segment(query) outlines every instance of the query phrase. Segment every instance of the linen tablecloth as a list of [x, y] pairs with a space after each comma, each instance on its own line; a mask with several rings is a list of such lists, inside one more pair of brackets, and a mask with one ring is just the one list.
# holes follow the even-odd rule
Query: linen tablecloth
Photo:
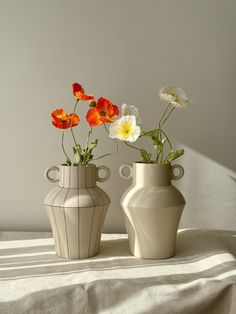
[[55, 255], [53, 238], [50, 233], [6, 232], [0, 232], [0, 314], [19, 314], [28, 313], [47, 314], [51, 313], [70, 314], [79, 313], [130, 314], [147, 313], [168, 314], [206, 314], [236, 314], [236, 232], [213, 230], [183, 229], [178, 232], [176, 255], [172, 258], [164, 260], [150, 260], [133, 257], [129, 252], [127, 236], [118, 234], [106, 234], [102, 236], [101, 250], [99, 255], [93, 258], [82, 260], [66, 260]]

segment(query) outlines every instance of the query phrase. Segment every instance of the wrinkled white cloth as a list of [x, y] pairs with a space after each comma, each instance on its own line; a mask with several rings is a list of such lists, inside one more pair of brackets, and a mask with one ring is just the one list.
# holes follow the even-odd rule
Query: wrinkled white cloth
[[115, 234], [103, 234], [100, 254], [93, 258], [81, 260], [66, 260], [55, 255], [53, 240], [50, 233], [0, 232], [0, 314], [7, 314], [82, 314], [86, 313], [121, 314], [236, 314], [236, 232], [215, 230], [183, 229], [178, 232], [176, 257], [164, 260], [150, 260], [133, 257], [129, 252], [127, 235]]

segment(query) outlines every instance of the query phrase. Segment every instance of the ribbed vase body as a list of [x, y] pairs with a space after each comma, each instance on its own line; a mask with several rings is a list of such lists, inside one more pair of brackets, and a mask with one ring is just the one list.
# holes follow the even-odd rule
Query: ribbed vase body
[[58, 256], [71, 259], [76, 258], [78, 259], [91, 257], [99, 253], [101, 234], [105, 218], [110, 202], [108, 195], [100, 188], [96, 185], [97, 177], [97, 169], [95, 165], [91, 165], [78, 167], [61, 166], [59, 168], [59, 185], [50, 191], [45, 200], [45, 206], [50, 222], [55, 243], [56, 252]]

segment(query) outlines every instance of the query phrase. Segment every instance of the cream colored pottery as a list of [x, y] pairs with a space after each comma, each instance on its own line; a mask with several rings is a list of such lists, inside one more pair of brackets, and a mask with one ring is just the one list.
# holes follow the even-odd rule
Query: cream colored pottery
[[[159, 259], [171, 257], [175, 254], [176, 242], [176, 236], [179, 223], [185, 203], [184, 198], [177, 188], [171, 184], [171, 180], [178, 180], [183, 176], [184, 170], [181, 165], [161, 164], [156, 164], [134, 163], [133, 166], [129, 165], [124, 165], [120, 167], [120, 175], [124, 178], [133, 178], [132, 184], [124, 194], [121, 199], [121, 205], [123, 209], [131, 253], [137, 257], [152, 259]], [[174, 169], [178, 169], [178, 175], [174, 175]], [[127, 167], [130, 173], [127, 175]]]
[[[61, 257], [72, 259], [78, 259], [91, 257], [97, 255], [99, 251], [102, 229], [107, 211], [110, 203], [110, 199], [106, 193], [96, 185], [97, 181], [102, 182], [107, 180], [110, 175], [110, 170], [105, 166], [96, 167], [93, 163], [86, 166], [69, 166], [61, 165], [58, 167], [52, 166], [45, 171], [45, 177], [51, 182], [58, 182], [58, 186], [49, 192], [45, 200], [45, 206], [50, 222], [55, 243], [56, 254]], [[106, 172], [105, 177], [99, 177], [98, 173], [101, 168]], [[56, 172], [56, 177], [52, 177], [52, 171]]]

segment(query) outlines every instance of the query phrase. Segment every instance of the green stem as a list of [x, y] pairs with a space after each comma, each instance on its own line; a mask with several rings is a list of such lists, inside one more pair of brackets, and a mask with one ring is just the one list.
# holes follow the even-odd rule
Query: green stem
[[153, 129], [153, 130], [145, 132], [140, 135], [139, 134], [139, 138], [140, 138], [151, 133], [156, 130], [158, 129]]
[[[113, 153], [108, 153], [100, 156], [92, 160], [97, 160], [107, 156], [114, 155], [118, 153], [118, 144], [116, 140], [114, 139], [113, 139], [116, 144], [116, 151]], [[107, 133], [109, 134], [109, 131], [105, 123], [103, 125]]]
[[158, 140], [160, 144], [161, 148], [160, 154], [158, 156], [158, 152], [157, 150], [156, 163], [158, 163], [160, 157], [160, 163], [163, 157], [163, 147], [162, 140], [161, 125], [162, 120], [164, 117], [168, 109], [170, 104], [167, 107], [167, 108], [161, 118], [159, 122], [159, 127], [157, 137], [158, 135]]
[[159, 124], [159, 126], [158, 137], [159, 141], [161, 144], [160, 143], [161, 149], [160, 154], [156, 156], [156, 162], [157, 164], [160, 157], [160, 163], [162, 162], [163, 156], [163, 152], [164, 146], [162, 142], [162, 134], [161, 129]]
[[135, 149], [139, 151], [141, 151], [143, 150], [132, 145], [125, 141], [123, 141], [124, 143], [125, 144], [130, 147]]
[[170, 141], [168, 137], [165, 132], [161, 129], [159, 130], [164, 134], [165, 138], [166, 138], [171, 150], [172, 150], [172, 146]]
[[109, 133], [109, 131], [105, 123], [103, 125], [107, 133], [108, 135]]
[[[169, 138], [165, 132], [160, 128], [156, 128], [158, 129], [152, 129], [154, 130], [147, 131], [141, 134], [139, 137], [140, 139], [143, 136], [147, 135], [155, 131], [156, 131], [160, 132], [158, 134], [158, 137], [161, 132], [165, 137], [169, 145], [171, 151], [172, 149], [172, 145]], [[159, 158], [158, 154], [156, 158], [156, 164], [158, 161], [158, 156]]]
[[165, 115], [169, 109], [169, 108], [171, 104], [169, 103], [166, 108], [161, 118], [162, 119], [160, 119], [158, 124], [160, 125], [163, 123], [161, 123], [165, 116]]
[[86, 146], [85, 149], [87, 149], [89, 145], [90, 137], [93, 131], [92, 127], [90, 127], [90, 130], [89, 130], [86, 142]]
[[118, 153], [118, 144], [116, 140], [114, 140], [116, 144], [116, 151], [113, 153], [108, 153], [100, 156], [92, 160], [97, 160], [107, 156], [114, 155]]
[[[163, 161], [164, 145], [163, 143], [162, 145], [162, 139], [163, 139], [161, 135], [161, 133], [164, 135], [169, 145], [170, 149], [171, 150], [172, 150], [172, 146], [170, 141], [166, 133], [161, 129], [159, 129], [160, 133], [161, 150], [160, 157], [160, 163], [164, 162]], [[158, 162], [158, 157], [157, 155], [156, 162]]]
[[67, 162], [68, 160], [71, 165], [71, 161], [68, 156], [65, 150], [64, 145], [64, 136], [65, 130], [63, 129], [62, 133], [62, 137], [61, 141], [62, 149], [67, 159]]
[[74, 133], [72, 125], [74, 118], [76, 110], [77, 105], [79, 101], [79, 99], [77, 99], [74, 106], [73, 115], [71, 120], [71, 124], [70, 127], [72, 135], [75, 145], [77, 145], [77, 144]]
[[175, 107], [173, 107], [164, 120], [161, 124], [162, 127], [164, 124], [170, 116], [173, 111], [174, 111]]
[[[164, 162], [163, 161], [164, 145], [162, 143], [162, 138], [163, 140], [162, 133], [165, 135], [164, 130], [163, 132], [162, 127], [167, 120], [168, 119], [175, 108], [176, 107], [172, 107], [168, 114], [166, 115], [169, 109], [172, 105], [169, 103], [161, 118], [159, 122], [159, 125], [158, 138], [161, 144], [161, 151], [159, 155], [159, 157], [157, 154], [156, 161], [157, 163], [160, 157], [160, 163]], [[166, 137], [168, 141], [169, 145], [170, 143], [170, 142], [168, 138]]]

